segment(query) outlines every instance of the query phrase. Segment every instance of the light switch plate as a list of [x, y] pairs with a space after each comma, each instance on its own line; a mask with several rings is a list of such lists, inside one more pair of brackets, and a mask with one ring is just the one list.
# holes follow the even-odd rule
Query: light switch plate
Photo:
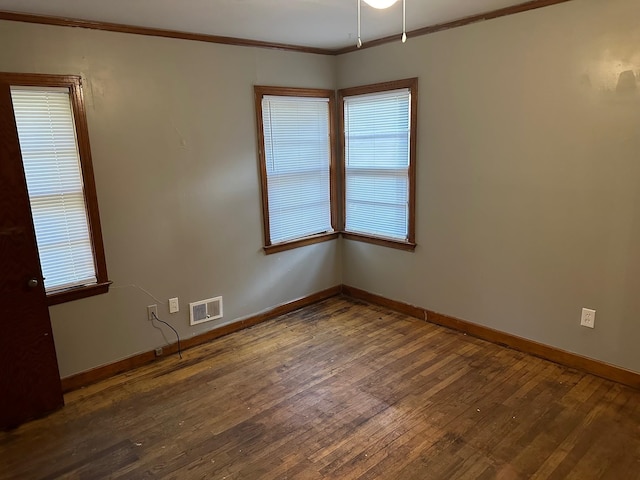
[[179, 301], [177, 297], [173, 298], [169, 298], [169, 312], [170, 314], [175, 313], [179, 311]]

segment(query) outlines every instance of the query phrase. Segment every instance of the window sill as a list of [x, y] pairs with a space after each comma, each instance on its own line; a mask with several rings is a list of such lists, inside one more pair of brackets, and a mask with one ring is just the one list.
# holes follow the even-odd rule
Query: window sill
[[380, 237], [378, 237], [356, 233], [342, 232], [343, 238], [387, 247], [413, 252], [416, 248], [416, 244], [412, 242], [407, 242]]
[[267, 255], [305, 246], [335, 239], [339, 236], [339, 232], [332, 232], [330, 233], [325, 233], [286, 242], [271, 245], [263, 247], [264, 250]]
[[47, 295], [47, 302], [48, 306], [55, 305], [96, 295], [107, 293], [112, 282], [110, 281], [79, 287], [74, 287]]

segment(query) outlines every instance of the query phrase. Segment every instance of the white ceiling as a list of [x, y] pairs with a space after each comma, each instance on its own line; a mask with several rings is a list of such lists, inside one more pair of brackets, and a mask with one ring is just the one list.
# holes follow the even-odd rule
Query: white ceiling
[[[334, 49], [354, 45], [356, 37], [357, 0], [0, 0], [0, 10], [166, 29], [196, 33], [225, 36], [329, 49]], [[406, 0], [408, 31], [460, 19], [469, 16], [523, 3], [528, 0]], [[362, 3], [362, 42], [401, 33], [402, 6], [400, 1], [387, 10], [376, 10]]]

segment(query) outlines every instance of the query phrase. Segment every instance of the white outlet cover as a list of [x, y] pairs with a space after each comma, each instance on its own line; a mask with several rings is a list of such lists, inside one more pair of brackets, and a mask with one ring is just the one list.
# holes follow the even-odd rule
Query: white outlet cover
[[581, 318], [581, 326], [594, 329], [595, 325], [595, 319], [596, 311], [592, 309], [583, 308]]
[[179, 301], [177, 297], [173, 298], [169, 298], [169, 312], [170, 314], [177, 313], [179, 310]]

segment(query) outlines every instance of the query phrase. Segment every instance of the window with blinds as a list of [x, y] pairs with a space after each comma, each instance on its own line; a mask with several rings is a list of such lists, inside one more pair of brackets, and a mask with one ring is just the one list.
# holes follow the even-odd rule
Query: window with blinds
[[413, 152], [415, 148], [415, 127], [412, 123], [412, 109], [415, 105], [411, 99], [418, 82], [412, 80], [395, 82], [406, 86], [398, 88], [385, 84], [380, 86], [358, 87], [341, 91], [344, 133], [344, 212], [345, 232], [409, 244], [414, 243], [413, 216], [413, 195], [414, 181]]
[[260, 100], [261, 154], [261, 169], [263, 176], [263, 198], [265, 221], [265, 247], [286, 243], [334, 232], [332, 209], [332, 143], [331, 135], [332, 97], [331, 92], [303, 90], [303, 96], [296, 95], [296, 89], [286, 89], [287, 94], [274, 87], [255, 87]]
[[11, 87], [12, 101], [34, 224], [45, 288], [48, 294], [64, 289], [96, 283], [97, 278], [86, 206], [83, 179], [69, 88]]

